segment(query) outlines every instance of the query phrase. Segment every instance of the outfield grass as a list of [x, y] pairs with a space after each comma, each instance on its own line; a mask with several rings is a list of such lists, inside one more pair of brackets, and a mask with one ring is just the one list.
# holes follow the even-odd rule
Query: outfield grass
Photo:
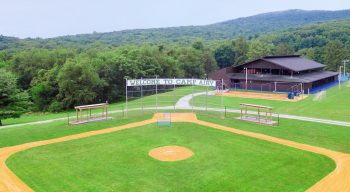
[[[144, 192], [151, 191], [262, 191], [304, 191], [314, 184], [335, 168], [335, 162], [324, 156], [265, 141], [226, 132], [188, 123], [176, 123], [171, 127], [158, 127], [154, 124], [102, 135], [39, 147], [17, 153], [10, 157], [6, 163], [20, 178], [36, 191], [140, 191]], [[194, 156], [187, 160], [175, 162], [160, 162], [147, 155], [150, 150], [158, 146], [177, 145], [186, 147], [194, 152]]]
[[[208, 118], [208, 116], [202, 115], [197, 115], [198, 119], [238, 129], [254, 132], [260, 133], [271, 136], [297, 142], [321, 147], [332, 150], [346, 153], [350, 153], [350, 144], [349, 140], [350, 136], [350, 127], [331, 125], [311, 122], [301, 121], [286, 119], [280, 119], [280, 126], [271, 126], [259, 124], [228, 118], [223, 119], [217, 118]], [[230, 116], [234, 116], [234, 114], [230, 114]], [[236, 114], [237, 118], [239, 116]]]
[[0, 148], [4, 147], [17, 145], [30, 142], [51, 139], [90, 131], [114, 127], [140, 121], [151, 118], [154, 115], [146, 115], [137, 117], [125, 119], [113, 119], [106, 121], [99, 121], [91, 123], [78, 125], [67, 125], [67, 121], [57, 121], [50, 123], [31, 125], [26, 125], [24, 126], [0, 129]]
[[[248, 103], [268, 106], [272, 106], [274, 108], [274, 112], [295, 115], [320, 118], [338, 120], [350, 122], [350, 87], [346, 87], [348, 83], [343, 83], [340, 90], [338, 87], [334, 87], [328, 90], [327, 90], [325, 98], [319, 101], [314, 101], [315, 95], [310, 95], [303, 100], [296, 102], [284, 101], [268, 100], [249, 98], [227, 97], [223, 97], [223, 104], [231, 108], [239, 108], [239, 103]], [[216, 107], [221, 101], [221, 96], [208, 96], [209, 106]], [[197, 96], [194, 103], [198, 106], [202, 106], [202, 103], [205, 103], [205, 96]]]
[[[162, 93], [159, 93], [157, 97], [154, 95], [146, 96], [141, 99], [133, 99], [128, 102], [128, 108], [130, 109], [134, 108], [149, 107], [156, 107], [156, 97], [158, 101], [158, 106], [170, 106], [175, 105], [180, 98], [184, 96], [192, 93], [192, 87], [186, 86], [188, 87], [179, 87], [174, 90], [176, 91], [170, 91]], [[68, 111], [57, 113], [28, 113], [23, 115], [19, 118], [12, 118], [3, 120], [3, 125], [8, 125], [31, 122], [47, 120], [61, 118], [66, 118], [68, 113], [73, 116], [76, 110], [68, 110]], [[120, 110], [125, 110], [125, 101], [121, 101], [119, 102], [113, 103], [109, 105], [109, 111]], [[194, 86], [193, 92], [195, 93], [205, 91], [206, 87]]]

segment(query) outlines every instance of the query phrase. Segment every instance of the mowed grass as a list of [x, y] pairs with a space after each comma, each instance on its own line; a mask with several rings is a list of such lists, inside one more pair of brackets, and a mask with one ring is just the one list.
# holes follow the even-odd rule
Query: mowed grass
[[230, 114], [231, 118], [227, 118], [223, 119], [219, 118], [209, 118], [205, 115], [197, 115], [198, 119], [230, 127], [247, 131], [259, 133], [275, 137], [320, 147], [332, 150], [346, 153], [350, 153], [350, 127], [341, 126], [310, 122], [293, 120], [287, 119], [280, 119], [280, 126], [271, 126], [253, 123], [239, 120], [233, 119], [238, 114]]
[[[238, 109], [240, 103], [246, 103], [269, 106], [273, 107], [274, 112], [286, 114], [320, 118], [336, 120], [345, 121], [350, 122], [350, 87], [347, 87], [347, 83], [342, 84], [340, 89], [336, 86], [326, 91], [326, 95], [323, 99], [316, 101], [314, 99], [316, 95], [310, 95], [303, 100], [296, 102], [285, 101], [269, 100], [249, 98], [227, 97], [223, 97], [223, 104], [230, 108], [234, 108]], [[208, 100], [209, 106], [216, 107], [221, 103], [221, 96], [208, 96]], [[206, 99], [205, 96], [196, 96], [194, 102], [196, 106], [202, 106]]]
[[[176, 123], [169, 127], [158, 127], [154, 124], [107, 134], [96, 136], [39, 147], [17, 153], [10, 157], [6, 163], [23, 181], [36, 191], [140, 191], [144, 192], [151, 191], [251, 191], [304, 191], [310, 187], [334, 169], [335, 165], [333, 161], [324, 156], [265, 141], [239, 135], [193, 124], [185, 123]], [[148, 152], [154, 148], [169, 145], [177, 145], [186, 147], [194, 152], [194, 156], [187, 160], [175, 162], [161, 162], [148, 156]]]
[[99, 121], [91, 123], [78, 125], [68, 125], [66, 121], [55, 121], [51, 123], [40, 124], [32, 125], [27, 125], [16, 127], [0, 129], [0, 148], [4, 147], [17, 145], [26, 143], [31, 142], [57, 138], [70, 135], [91, 131], [108, 128], [114, 127], [144, 120], [149, 119], [154, 115], [146, 115], [137, 117], [125, 119], [121, 118], [117, 119], [111, 119], [107, 121]]
[[[129, 109], [145, 107], [155, 107], [157, 102], [159, 106], [171, 106], [175, 105], [180, 98], [193, 92], [195, 93], [205, 91], [206, 89], [205, 87], [195, 86], [193, 87], [193, 91], [191, 86], [186, 86], [184, 87], [177, 87], [174, 91], [170, 90], [166, 92], [162, 92], [158, 93], [158, 96], [154, 95], [149, 95], [142, 98], [136, 99], [130, 99], [128, 103], [128, 107]], [[75, 110], [66, 110], [68, 111], [57, 113], [28, 113], [23, 115], [19, 118], [12, 118], [3, 120], [3, 125], [8, 125], [31, 122], [47, 120], [61, 118], [67, 118], [69, 112], [70, 116], [75, 116]], [[109, 111], [114, 111], [116, 110], [121, 111], [125, 109], [125, 100], [118, 102], [109, 104]]]

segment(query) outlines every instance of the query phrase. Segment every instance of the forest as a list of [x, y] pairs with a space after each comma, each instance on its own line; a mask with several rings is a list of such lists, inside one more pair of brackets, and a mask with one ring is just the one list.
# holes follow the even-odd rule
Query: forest
[[244, 36], [236, 37], [226, 40], [191, 39], [186, 44], [172, 43], [152, 43], [121, 45], [114, 46], [109, 43], [98, 41], [84, 45], [83, 43], [61, 45], [61, 38], [52, 39], [44, 44], [40, 39], [36, 41], [16, 40], [20, 46], [16, 47], [8, 46], [9, 41], [13, 42], [13, 38], [0, 36], [0, 108], [1, 119], [18, 116], [25, 111], [42, 111], [57, 112], [71, 108], [75, 105], [109, 101], [113, 102], [123, 99], [125, 78], [138, 78], [171, 77], [206, 78], [208, 73], [217, 69], [239, 64], [269, 55], [282, 55], [299, 54], [305, 57], [325, 64], [328, 70], [336, 71], [344, 58], [349, 59], [350, 41], [350, 20], [341, 20], [318, 23], [260, 35], [253, 38], [248, 38]]

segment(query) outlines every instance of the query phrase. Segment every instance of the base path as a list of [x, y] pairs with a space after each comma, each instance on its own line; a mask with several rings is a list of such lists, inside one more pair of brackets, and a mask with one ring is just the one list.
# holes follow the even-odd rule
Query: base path
[[[307, 191], [314, 192], [343, 192], [350, 191], [350, 155], [345, 153], [337, 152], [322, 148], [273, 137], [261, 134], [241, 130], [216, 124], [198, 120], [194, 113], [173, 113], [171, 118], [173, 122], [189, 122], [217, 129], [251, 137], [268, 141], [311, 152], [327, 156], [335, 161], [336, 165], [336, 169], [329, 174], [314, 185]], [[35, 147], [56, 143], [77, 139], [103, 134], [109, 133], [125, 129], [142, 126], [157, 122], [157, 119], [161, 118], [163, 114], [155, 114], [152, 119], [125, 125], [113, 128], [109, 128], [101, 130], [88, 132], [64, 137], [60, 138], [35, 142], [14, 146], [12, 147], [0, 148], [0, 192], [20, 192], [33, 191], [11, 171], [7, 167], [5, 163], [6, 159], [10, 157], [14, 153]]]

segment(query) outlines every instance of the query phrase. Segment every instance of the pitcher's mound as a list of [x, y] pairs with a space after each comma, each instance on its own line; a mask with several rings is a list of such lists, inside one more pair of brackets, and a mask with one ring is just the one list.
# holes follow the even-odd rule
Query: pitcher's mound
[[176, 161], [183, 160], [189, 158], [193, 155], [193, 152], [190, 150], [186, 148], [178, 146], [166, 146], [162, 147], [156, 148], [149, 152], [149, 155], [155, 159], [162, 161]]

